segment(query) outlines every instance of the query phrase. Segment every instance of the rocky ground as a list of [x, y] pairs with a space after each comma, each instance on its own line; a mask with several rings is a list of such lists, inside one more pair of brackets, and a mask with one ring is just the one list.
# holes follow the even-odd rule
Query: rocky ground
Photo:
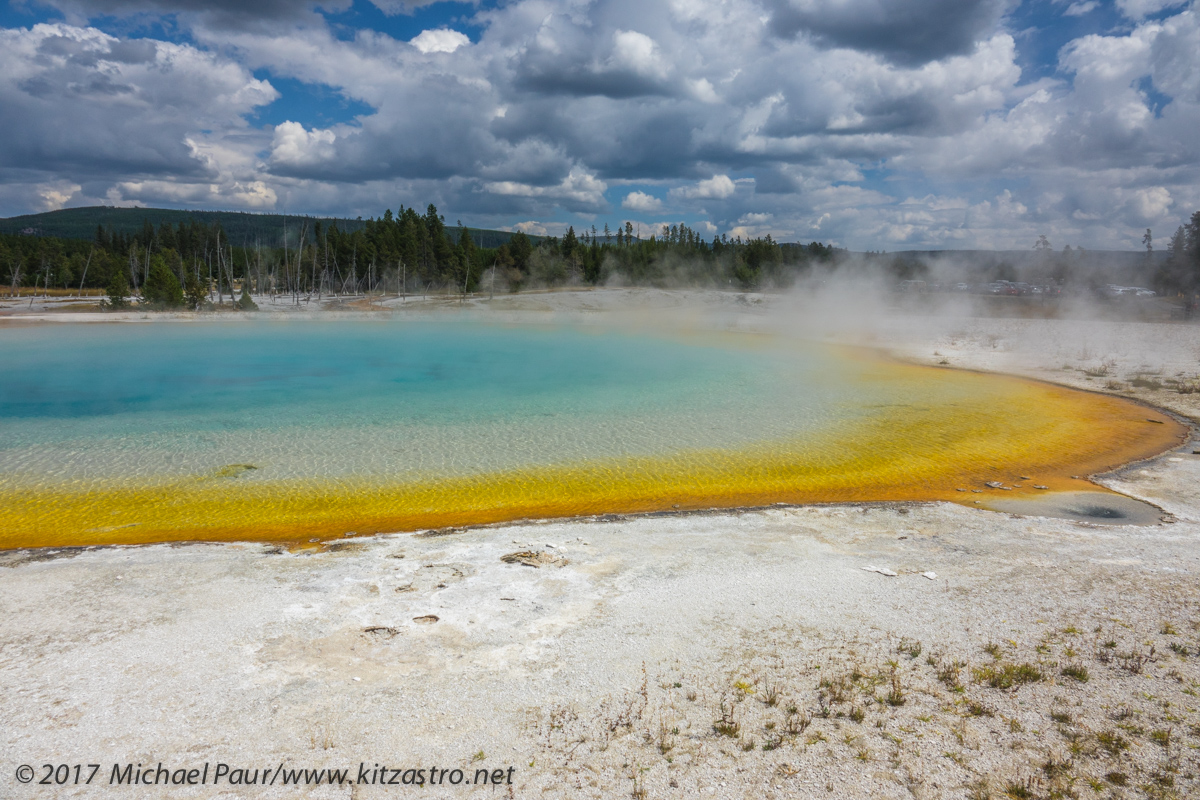
[[[1200, 797], [1200, 457], [1193, 444], [1095, 480], [1158, 507], [1170, 522], [1124, 525], [991, 512], [943, 503], [822, 506], [515, 524], [459, 531], [373, 537], [296, 550], [257, 544], [120, 547], [0, 553], [0, 675], [7, 694], [0, 708], [0, 797], [98, 796], [341, 798], [401, 796], [824, 798]], [[1188, 387], [1200, 368], [1200, 327], [1175, 324], [907, 315], [874, 315], [869, 325], [824, 327], [819, 335], [885, 347], [899, 357], [953, 367], [1013, 372], [1140, 398], [1194, 419], [1200, 415]], [[509, 297], [489, 314], [576, 320], [623, 312], [657, 325], [670, 316], [748, 330], [807, 325], [790, 298], [612, 292]], [[108, 787], [112, 765], [161, 763], [171, 769], [223, 764], [277, 776], [273, 786], [202, 786]], [[377, 768], [463, 770], [464, 782], [424, 788], [357, 783], [361, 762], [368, 780]], [[45, 765], [103, 764], [92, 785], [39, 785]], [[346, 785], [282, 786], [284, 769], [349, 769]], [[500, 786], [471, 784], [481, 768], [504, 773]], [[19, 765], [35, 766], [34, 783], [17, 782]]]

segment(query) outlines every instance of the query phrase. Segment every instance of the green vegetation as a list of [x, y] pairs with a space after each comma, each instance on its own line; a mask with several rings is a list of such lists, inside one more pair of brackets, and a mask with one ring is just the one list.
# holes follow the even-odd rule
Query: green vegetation
[[[668, 790], [696, 778], [695, 767], [763, 774], [768, 768], [779, 797], [803, 793], [806, 785], [824, 785], [832, 797], [836, 787], [824, 779], [831, 771], [873, 781], [857, 762], [885, 763], [915, 798], [940, 794], [919, 776], [937, 772], [947, 795], [984, 799], [1198, 798], [1195, 752], [1200, 746], [1200, 723], [1194, 722], [1195, 663], [1169, 660], [1183, 672], [1173, 675], [1148, 665], [1143, 674], [1131, 674], [1122, 662], [1127, 647], [1152, 657], [1170, 637], [1194, 646], [1200, 627], [1189, 602], [1187, 624], [1120, 629], [1099, 623], [1092, 632], [1105, 637], [1084, 653], [1079, 637], [1092, 626], [1080, 623], [1061, 630], [1046, 622], [1041, 640], [992, 643], [969, 665], [964, 650], [932, 651], [899, 663], [892, 656], [916, 652], [919, 643], [904, 639], [899, 645], [880, 636], [817, 639], [798, 629], [738, 653], [736, 662], [671, 666], [686, 671], [688, 689], [709, 700], [681, 706], [673, 682], [649, 682], [660, 689], [637, 703], [638, 715], [627, 711], [637, 696], [627, 692], [623, 703], [608, 697], [592, 707], [538, 714], [537, 734], [566, 772], [588, 763], [647, 763], [657, 758], [665, 769], [647, 773], [651, 794], [673, 796]], [[967, 674], [975, 678], [968, 697], [958, 694]], [[888, 703], [888, 689], [906, 696], [903, 704]], [[757, 761], [740, 761], [759, 741]], [[617, 729], [632, 735], [609, 735]]]
[[1042, 672], [1036, 665], [1027, 662], [1021, 664], [1001, 663], [973, 669], [972, 673], [976, 681], [980, 683], [986, 683], [994, 688], [1003, 689], [1008, 689], [1014, 686], [1041, 681], [1044, 676]]
[[[928, 279], [933, 253], [866, 253], [850, 261], [845, 252], [820, 243], [779, 243], [770, 236], [748, 239], [717, 236], [707, 240], [686, 225], [666, 225], [652, 232], [636, 230], [632, 223], [578, 231], [569, 226], [560, 237], [541, 237], [448, 224], [431, 204], [422, 212], [406, 206], [377, 218], [355, 220], [156, 209], [83, 208], [0, 220], [0, 278], [13, 292], [22, 287], [62, 293], [109, 287], [114, 271], [125, 271], [129, 296], [152, 307], [206, 308], [209, 304], [249, 310], [249, 294], [291, 296], [294, 301], [328, 295], [515, 292], [530, 288], [581, 285], [701, 286], [747, 290], [788, 287], [802, 277], [827, 270], [856, 271], [894, 281]], [[1165, 258], [1149, 250], [1137, 269], [1164, 294], [1174, 296], [1200, 291], [1200, 215], [1199, 211], [1173, 236]], [[1100, 280], [1081, 249], [1056, 253], [1041, 239], [1025, 272], [1080, 288]], [[995, 253], [976, 252], [962, 277], [1018, 279], [1017, 269]], [[179, 284], [182, 296], [163, 277], [160, 262]], [[1110, 377], [1107, 368], [1091, 376]]]
[[[1155, 276], [1156, 289], [1165, 294], [1188, 294], [1200, 291], [1200, 211], [1193, 213], [1188, 223], [1178, 228], [1172, 237], [1168, 245], [1166, 261], [1161, 264]], [[1144, 240], [1149, 256], [1152, 246], [1149, 229]]]
[[245, 311], [258, 311], [258, 305], [252, 299], [249, 292], [249, 282], [243, 282], [241, 295], [236, 303], [237, 309]]
[[1089, 674], [1086, 666], [1079, 664], [1069, 664], [1062, 667], [1060, 671], [1063, 676], [1072, 678], [1082, 683], [1088, 682], [1089, 678]]
[[106, 307], [116, 310], [127, 308], [129, 304], [127, 298], [130, 292], [128, 283], [122, 270], [114, 270], [111, 274], [105, 290], [107, 298], [104, 302]]
[[[351, 232], [363, 229], [367, 222], [361, 218], [318, 218], [296, 215], [266, 214], [226, 211], [208, 211], [94, 206], [67, 209], [0, 219], [0, 234], [18, 234], [67, 239], [90, 240], [99, 226], [113, 233], [129, 236], [140, 233], [147, 221], [156, 229], [166, 225], [176, 228], [197, 222], [204, 227], [220, 226], [233, 242], [251, 241], [278, 244], [287, 231], [294, 233], [305, 224], [311, 229], [315, 222], [327, 227], [333, 223], [342, 231]], [[472, 233], [480, 247], [495, 247], [510, 240], [512, 234], [505, 231], [472, 229]]]
[[[747, 289], [788, 285], [816, 263], [836, 261], [840, 252], [816, 242], [806, 245], [779, 244], [769, 236], [759, 239], [716, 237], [707, 242], [685, 225], [665, 226], [647, 238], [638, 238], [631, 222], [620, 228], [581, 232], [569, 227], [561, 238], [478, 230], [461, 225], [449, 227], [431, 204], [422, 215], [411, 207], [374, 219], [350, 221], [138, 209], [76, 209], [37, 217], [57, 219], [62, 225], [19, 228], [27, 233], [0, 234], [0, 271], [13, 291], [26, 286], [69, 291], [110, 286], [119, 291], [113, 275], [124, 272], [128, 296], [154, 308], [205, 308], [209, 303], [251, 309], [250, 293], [304, 297], [334, 294], [515, 292], [531, 286], [596, 285], [612, 280], [635, 285], [704, 285]], [[78, 235], [80, 219], [102, 220], [90, 230], [90, 241], [44, 235], [50, 230]], [[133, 213], [142, 213], [140, 230], [128, 224]], [[118, 222], [103, 222], [120, 211]]]
[[161, 255], [154, 255], [151, 260], [151, 265], [142, 290], [143, 302], [154, 308], [175, 308], [183, 305], [184, 293], [179, 280], [173, 272], [168, 268]]

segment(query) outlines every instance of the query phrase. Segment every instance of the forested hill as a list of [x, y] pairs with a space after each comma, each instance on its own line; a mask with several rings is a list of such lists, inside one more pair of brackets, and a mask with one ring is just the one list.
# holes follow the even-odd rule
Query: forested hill
[[[560, 237], [536, 237], [448, 225], [432, 203], [422, 215], [412, 206], [371, 219], [349, 221], [275, 217], [279, 228], [235, 227], [239, 224], [260, 226], [273, 218], [263, 215], [231, 214], [202, 221], [195, 212], [158, 212], [180, 214], [174, 219], [160, 216], [156, 226], [146, 209], [130, 209], [123, 213], [139, 215], [141, 223], [123, 231], [100, 216], [85, 217], [91, 237], [52, 235], [46, 226], [33, 230], [28, 216], [17, 233], [0, 233], [0, 276], [13, 294], [23, 287], [67, 292], [101, 287], [119, 303], [132, 292], [151, 304], [182, 305], [185, 289], [193, 307], [203, 307], [205, 294], [220, 298], [237, 290], [290, 295], [431, 292], [518, 291], [523, 288], [605, 284], [611, 280], [638, 285], [771, 287], [788, 286], [818, 263], [832, 266], [844, 253], [822, 243], [782, 244], [770, 238], [713, 237], [710, 242], [684, 224], [665, 225], [646, 239], [639, 238], [631, 221], [613, 230], [607, 225], [576, 233], [572, 225]], [[93, 209], [112, 214], [115, 209]]]
[[[96, 206], [67, 209], [0, 219], [0, 234], [18, 234], [80, 240], [94, 240], [98, 228], [105, 228], [109, 234], [131, 236], [143, 233], [148, 224], [157, 230], [165, 224], [175, 228], [195, 222], [210, 228], [218, 224], [226, 236], [236, 244], [276, 246], [281, 243], [285, 230], [294, 238], [302, 226], [311, 234], [317, 221], [324, 229], [335, 223], [342, 232], [351, 233], [366, 228], [364, 219], [322, 218], [304, 216], [223, 211], [202, 211], [149, 208], [125, 208]], [[470, 228], [477, 247], [493, 248], [508, 241], [513, 236], [510, 232]]]

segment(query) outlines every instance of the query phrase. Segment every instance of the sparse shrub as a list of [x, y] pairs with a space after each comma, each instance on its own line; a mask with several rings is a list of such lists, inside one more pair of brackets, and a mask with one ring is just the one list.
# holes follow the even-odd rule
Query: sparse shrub
[[1014, 800], [1031, 800], [1034, 796], [1032, 790], [1028, 785], [1016, 782], [1012, 782], [1007, 785], [1005, 789], [1005, 794]]
[[962, 687], [960, 679], [961, 670], [966, 666], [964, 662], [958, 661], [948, 662], [940, 667], [937, 673], [938, 680], [951, 689], [957, 691], [962, 691]]
[[811, 716], [804, 714], [800, 714], [794, 706], [788, 709], [788, 715], [785, 724], [785, 730], [792, 736], [798, 735], [804, 731], [811, 723]]
[[730, 721], [718, 720], [713, 725], [714, 731], [718, 734], [732, 738], [736, 738], [740, 731], [740, 724], [735, 721]]
[[1100, 744], [1105, 750], [1114, 755], [1118, 754], [1129, 747], [1128, 741], [1118, 733], [1110, 730], [1111, 731], [1103, 731], [1097, 734], [1097, 739]]
[[967, 706], [968, 715], [974, 717], [994, 717], [994, 712], [990, 709], [976, 701], [970, 701]]
[[1152, 774], [1152, 780], [1158, 787], [1169, 788], [1174, 786], [1174, 777], [1169, 769], [1161, 769]]
[[657, 745], [660, 752], [664, 756], [674, 748], [675, 744], [674, 736], [678, 734], [678, 728], [668, 729], [665, 723], [660, 722], [657, 740]]
[[1056, 759], [1053, 755], [1050, 755], [1041, 767], [1043, 771], [1049, 779], [1053, 780], [1065, 774], [1069, 771], [1069, 762]]
[[1150, 654], [1144, 653], [1140, 650], [1132, 650], [1125, 654], [1116, 656], [1120, 663], [1120, 667], [1132, 674], [1140, 674], [1145, 664], [1151, 660], [1153, 653], [1153, 648], [1151, 648]]
[[718, 734], [732, 738], [736, 738], [740, 731], [740, 723], [736, 722], [734, 704], [730, 702], [723, 696], [720, 702], [719, 707], [720, 718], [713, 723], [713, 729]]
[[992, 800], [993, 796], [991, 792], [990, 786], [986, 778], [981, 778], [971, 783], [968, 787], [968, 800]]
[[1040, 669], [1034, 664], [1026, 663], [1018, 664], [1004, 663], [971, 670], [976, 682], [986, 683], [993, 688], [1002, 689], [1008, 689], [1014, 686], [1037, 682], [1043, 680], [1044, 676]]
[[819, 697], [833, 704], [838, 704], [846, 701], [846, 693], [849, 689], [849, 682], [845, 676], [835, 678], [823, 678], [819, 684]]
[[1129, 380], [1131, 386], [1138, 388], [1142, 388], [1154, 390], [1159, 390], [1165, 388], [1163, 383], [1152, 377], [1148, 377], [1139, 375]]
[[1089, 674], [1086, 666], [1079, 664], [1069, 664], [1062, 667], [1060, 671], [1062, 675], [1072, 678], [1079, 682], [1084, 683], [1088, 682], [1089, 678]]

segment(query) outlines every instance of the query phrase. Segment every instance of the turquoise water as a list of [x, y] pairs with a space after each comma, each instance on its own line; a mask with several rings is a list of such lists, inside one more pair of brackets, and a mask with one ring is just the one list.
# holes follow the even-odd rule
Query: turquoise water
[[885, 362], [827, 348], [758, 336], [726, 334], [664, 335], [633, 331], [393, 321], [264, 321], [43, 326], [0, 330], [0, 548], [188, 540], [305, 540], [540, 517], [815, 501], [970, 497], [963, 488], [1026, 474], [1046, 485], [1164, 449], [1185, 432], [1166, 417], [1145, 425], [1150, 410], [1117, 400], [1004, 378]]
[[612, 456], [655, 455], [695, 448], [729, 448], [801, 433], [886, 400], [848, 382], [849, 367], [824, 350], [774, 346], [752, 337], [707, 336], [684, 339], [574, 329], [407, 322], [270, 321], [257, 323], [167, 323], [30, 327], [4, 331], [0, 360], [0, 485], [198, 474], [230, 464], [254, 464], [249, 481], [300, 477], [383, 476], [404, 479], [467, 474]]

